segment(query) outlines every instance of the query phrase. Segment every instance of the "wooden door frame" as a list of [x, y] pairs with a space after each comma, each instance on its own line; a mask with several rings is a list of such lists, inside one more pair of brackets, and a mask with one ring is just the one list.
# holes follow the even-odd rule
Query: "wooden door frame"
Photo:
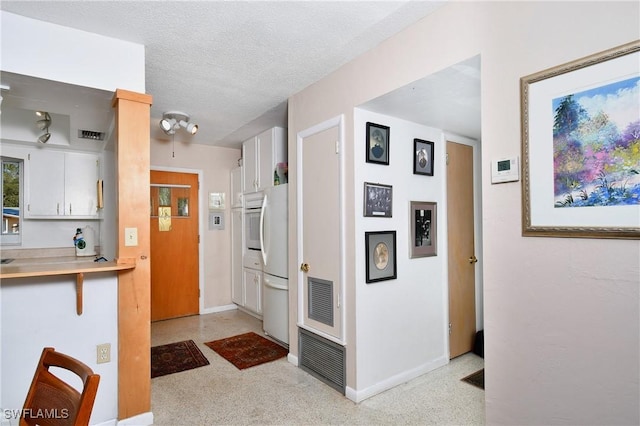
[[[474, 240], [475, 254], [478, 260], [475, 267], [475, 298], [476, 316], [475, 321], [477, 330], [482, 330], [484, 326], [483, 280], [482, 231], [482, 196], [482, 172], [480, 150], [481, 145], [480, 141], [453, 134], [445, 133], [443, 139], [444, 145], [450, 142], [471, 146], [473, 151], [473, 187], [474, 204], [473, 208], [474, 212]], [[445, 324], [446, 330], [447, 351], [449, 351], [450, 343], [448, 327], [450, 322], [449, 307], [449, 299], [448, 270], [447, 273], [447, 295], [445, 303], [447, 314], [447, 320]], [[447, 266], [449, 261], [447, 257]]]
[[198, 231], [200, 238], [198, 246], [198, 255], [199, 259], [198, 266], [198, 285], [200, 297], [198, 303], [198, 315], [205, 313], [204, 302], [204, 273], [204, 242], [205, 216], [208, 220], [208, 209], [203, 209], [203, 206], [208, 206], [208, 203], [205, 204], [203, 189], [203, 170], [199, 169], [179, 168], [174, 167], [154, 166], [150, 166], [150, 171], [157, 171], [175, 173], [197, 174], [199, 184], [198, 193], [198, 204], [199, 208]]

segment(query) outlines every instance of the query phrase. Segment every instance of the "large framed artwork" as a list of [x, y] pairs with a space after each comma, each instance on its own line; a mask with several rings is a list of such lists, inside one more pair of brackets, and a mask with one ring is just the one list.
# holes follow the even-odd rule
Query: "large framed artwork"
[[410, 219], [411, 229], [410, 240], [411, 244], [410, 249], [410, 258], [437, 256], [437, 202], [430, 202], [410, 201]]
[[371, 163], [375, 163], [385, 165], [389, 165], [389, 147], [390, 127], [370, 122], [366, 122], [366, 162]]
[[522, 224], [524, 236], [640, 239], [640, 41], [636, 41], [521, 78], [520, 82], [522, 133]]
[[379, 231], [375, 232], [365, 232], [366, 266], [366, 283], [371, 283], [386, 280], [396, 279], [397, 275], [396, 268], [397, 264], [396, 257], [396, 231]]

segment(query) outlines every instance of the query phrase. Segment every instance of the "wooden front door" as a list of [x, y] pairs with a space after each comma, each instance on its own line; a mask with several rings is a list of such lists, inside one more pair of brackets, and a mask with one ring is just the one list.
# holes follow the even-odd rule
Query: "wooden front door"
[[178, 173], [162, 171], [151, 171], [151, 234], [151, 320], [154, 321], [191, 315], [199, 314], [199, 264], [198, 205], [198, 174]]
[[473, 147], [457, 143], [447, 142], [447, 204], [448, 236], [448, 252], [450, 344], [450, 359], [473, 350], [476, 330], [475, 289], [475, 266], [477, 261], [475, 256], [474, 233], [473, 151]]

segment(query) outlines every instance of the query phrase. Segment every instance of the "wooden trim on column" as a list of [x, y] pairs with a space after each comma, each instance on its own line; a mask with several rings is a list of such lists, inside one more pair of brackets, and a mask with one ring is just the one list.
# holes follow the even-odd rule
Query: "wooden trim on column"
[[[149, 218], [150, 180], [150, 110], [152, 96], [119, 89], [115, 92], [113, 103], [115, 109], [116, 149], [116, 173], [117, 211], [116, 226], [118, 234], [116, 255], [118, 263], [128, 263], [135, 262], [135, 268], [119, 272], [118, 277], [118, 419], [125, 419], [151, 411], [150, 352], [150, 240]], [[137, 228], [138, 246], [125, 246], [125, 228]]]

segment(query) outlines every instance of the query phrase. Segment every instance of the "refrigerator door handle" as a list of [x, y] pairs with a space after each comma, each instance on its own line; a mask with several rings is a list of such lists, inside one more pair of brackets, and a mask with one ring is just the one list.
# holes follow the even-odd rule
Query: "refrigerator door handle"
[[288, 290], [288, 287], [286, 286], [278, 285], [272, 282], [267, 277], [263, 277], [263, 281], [266, 287], [272, 288], [278, 290]]
[[267, 206], [267, 195], [265, 192], [262, 204], [260, 215], [260, 228], [259, 232], [260, 238], [260, 248], [263, 262], [266, 266], [267, 260], [267, 253], [266, 253], [264, 233], [265, 227], [264, 228], [265, 213]]

